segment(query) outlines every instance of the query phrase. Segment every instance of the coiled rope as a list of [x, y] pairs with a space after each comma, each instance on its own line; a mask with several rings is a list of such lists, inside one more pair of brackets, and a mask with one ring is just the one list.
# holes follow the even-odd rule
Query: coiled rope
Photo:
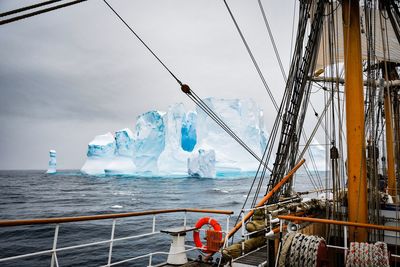
[[346, 267], [366, 266], [385, 267], [390, 266], [389, 261], [389, 255], [388, 251], [387, 244], [383, 242], [377, 242], [373, 244], [354, 242], [350, 242], [350, 248], [347, 253], [346, 263]]
[[312, 267], [316, 267], [318, 263], [325, 262], [328, 260], [326, 259], [327, 251], [325, 241], [322, 237], [311, 235], [305, 235], [300, 233], [296, 233], [292, 232], [287, 234], [282, 241], [282, 248], [280, 252], [277, 266], [282, 267], [286, 266], [297, 267], [305, 267], [303, 266]]

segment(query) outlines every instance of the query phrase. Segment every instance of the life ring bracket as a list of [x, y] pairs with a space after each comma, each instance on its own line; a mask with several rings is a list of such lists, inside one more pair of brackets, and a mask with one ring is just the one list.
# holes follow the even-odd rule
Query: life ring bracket
[[[195, 225], [196, 230], [193, 231], [193, 238], [195, 245], [206, 253], [210, 254], [219, 251], [219, 249], [222, 245], [223, 244], [222, 240], [222, 229], [219, 223], [214, 218], [208, 217], [204, 217], [199, 219]], [[208, 225], [210, 229], [206, 230], [206, 235], [207, 245], [203, 244], [200, 238], [200, 230], [204, 225]]]

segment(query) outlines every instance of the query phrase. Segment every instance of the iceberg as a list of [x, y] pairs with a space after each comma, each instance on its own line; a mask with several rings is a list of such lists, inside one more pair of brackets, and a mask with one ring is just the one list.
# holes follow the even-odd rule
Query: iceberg
[[186, 118], [184, 105], [182, 103], [178, 103], [170, 106], [164, 118], [165, 128], [165, 148], [161, 153], [158, 159], [158, 168], [159, 174], [168, 175], [174, 174], [181, 175], [187, 175], [187, 159], [191, 154], [183, 149], [182, 145], [182, 141], [183, 135], [181, 134], [184, 120]]
[[165, 128], [164, 119], [165, 113], [160, 111], [149, 111], [139, 116], [136, 123], [136, 134], [134, 137], [134, 148], [133, 153], [134, 162], [137, 168], [137, 172], [150, 172], [154, 174], [158, 173], [158, 167], [157, 163], [160, 155], [163, 151], [165, 147]]
[[105, 175], [128, 175], [132, 174], [136, 171], [136, 167], [133, 161], [134, 136], [131, 130], [127, 128], [120, 130], [115, 132], [115, 154], [112, 160], [105, 169]]
[[132, 158], [133, 154], [133, 140], [134, 136], [131, 130], [127, 128], [123, 129], [115, 132], [115, 140], [116, 142], [115, 155], [120, 156], [122, 156]]
[[197, 118], [197, 113], [193, 112], [194, 111], [189, 111], [186, 115], [182, 123], [181, 132], [181, 146], [183, 150], [189, 152], [193, 151], [194, 148], [197, 142], [196, 124]]
[[215, 162], [215, 151], [211, 149], [211, 150], [198, 149], [198, 153], [193, 153], [191, 157], [187, 159], [188, 173], [191, 176], [197, 177], [201, 177], [214, 178], [216, 175]]
[[114, 136], [110, 133], [105, 133], [107, 134], [97, 136], [89, 143], [88, 148], [87, 155], [87, 159], [81, 170], [82, 173], [90, 175], [105, 175], [105, 169], [112, 161], [114, 157], [115, 149], [116, 148]]
[[[244, 149], [206, 114], [199, 108], [197, 108], [197, 143], [195, 149], [203, 149], [207, 150], [212, 149], [215, 151], [216, 161], [216, 169], [217, 173], [235, 172], [245, 172], [257, 170], [259, 162]], [[203, 100], [253, 151], [261, 158], [263, 151], [265, 150], [267, 137], [263, 122], [264, 120], [263, 113], [253, 100], [249, 99], [244, 100], [232, 99], [207, 98]]]
[[[251, 172], [257, 169], [259, 162], [231, 137], [207, 115], [199, 107], [194, 111], [186, 111], [182, 103], [170, 105], [167, 112], [152, 110], [137, 117], [134, 134], [127, 128], [115, 132], [115, 137], [110, 133], [103, 135], [96, 136], [93, 141], [89, 143], [86, 162], [81, 170], [86, 174], [128, 175], [132, 174], [143, 175], [188, 175], [206, 177], [215, 177], [217, 173], [224, 175], [230, 173]], [[264, 127], [264, 116], [262, 111], [253, 100], [206, 98], [204, 102], [260, 157], [265, 149], [267, 141], [267, 134]]]
[[48, 174], [52, 174], [56, 173], [56, 151], [54, 150], [50, 150], [49, 152], [49, 156], [50, 156], [48, 169], [46, 173]]

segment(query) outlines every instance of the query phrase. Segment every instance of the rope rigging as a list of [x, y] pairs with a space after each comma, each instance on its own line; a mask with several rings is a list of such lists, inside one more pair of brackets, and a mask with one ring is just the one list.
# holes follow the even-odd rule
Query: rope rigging
[[[276, 138], [279, 124], [279, 120], [281, 117], [283, 108], [282, 103], [279, 108], [273, 95], [268, 85], [248, 44], [237, 22], [237, 21], [226, 0], [223, 1], [227, 10], [244, 45], [263, 84], [278, 114], [274, 123], [274, 125], [269, 138], [267, 144], [266, 148], [263, 154], [262, 162], [268, 163], [272, 153], [272, 148]], [[268, 168], [261, 168], [261, 164], [258, 168], [255, 176], [250, 187], [245, 201], [244, 201], [242, 209], [244, 208], [250, 195], [256, 180], [259, 176], [259, 182], [255, 192], [254, 197], [252, 203], [252, 207], [256, 204], [257, 198], [261, 189], [263, 182], [267, 170], [271, 172], [272, 170]], [[282, 68], [284, 77], [285, 77], [284, 71]]]
[[[291, 94], [286, 98], [285, 109], [286, 111], [283, 117], [283, 121], [280, 140], [276, 157], [273, 171], [268, 185], [267, 192], [277, 183], [284, 172], [293, 165], [296, 160], [300, 134], [304, 120], [306, 108], [308, 102], [311, 84], [307, 81], [308, 74], [314, 69], [316, 48], [321, 34], [322, 21], [325, 5], [325, 0], [319, 0], [312, 23], [311, 30], [305, 50], [304, 55], [302, 45], [308, 19], [309, 12], [311, 8], [311, 4], [307, 3], [301, 3], [300, 10], [307, 16], [300, 16], [298, 35], [296, 45], [295, 52], [288, 81], [285, 92]], [[275, 202], [279, 194], [275, 195], [270, 203]], [[285, 188], [286, 192], [290, 189], [290, 185]]]
[[19, 13], [25, 11], [33, 9], [47, 5], [62, 1], [64, 0], [48, 0], [50, 1], [46, 1], [31, 5], [20, 8], [15, 9], [10, 11], [5, 12], [0, 14], [0, 17], [8, 16], [10, 15]]
[[[278, 114], [271, 133], [266, 149], [263, 154], [263, 158], [267, 159], [262, 161], [268, 162], [268, 159], [270, 159], [273, 146], [277, 135], [279, 124], [279, 119], [281, 118], [283, 109], [283, 104], [278, 108], [276, 101], [270, 90], [268, 85], [248, 44], [239, 26], [235, 17], [226, 0], [223, 1], [231, 18], [250, 57], [259, 75], [261, 80], [271, 99]], [[281, 72], [286, 82], [287, 78], [278, 52], [275, 43], [267, 18], [262, 5], [259, 0], [259, 6], [271, 40], [272, 44], [273, 44], [276, 57], [281, 68]], [[258, 168], [248, 194], [249, 195], [253, 189], [254, 184], [256, 179], [259, 177], [259, 182], [253, 197], [252, 206], [254, 206], [256, 202], [262, 186], [264, 179], [266, 175], [266, 170], [267, 169], [263, 168], [260, 173], [260, 168]], [[248, 195], [245, 201], [242, 208], [246, 205], [248, 199]], [[284, 101], [281, 102], [284, 103]]]
[[252, 52], [235, 18], [226, 0], [224, 0], [224, 3], [237, 30], [240, 36], [242, 41], [245, 46], [248, 53], [258, 74], [259, 74], [261, 80], [271, 100], [274, 106], [277, 111], [279, 110], [277, 103], [267, 83]]
[[214, 111], [200, 98], [197, 95], [188, 85], [184, 84], [181, 88], [182, 91], [198, 106], [210, 117], [236, 141], [252, 155], [259, 163], [263, 165], [269, 170], [271, 170], [263, 160], [249, 147], [247, 145], [243, 140], [238, 137]]
[[[277, 131], [279, 126], [279, 120], [278, 120], [283, 109], [283, 104], [287, 99], [287, 95], [284, 95], [284, 99], [278, 111], [278, 115], [275, 121], [270, 138], [268, 142], [267, 148], [264, 152], [263, 159], [265, 158], [267, 159], [263, 160], [267, 162], [271, 155], [272, 145], [277, 135]], [[259, 193], [262, 186], [263, 180], [266, 174], [266, 169], [261, 170], [259, 168], [253, 181], [246, 199], [242, 209], [244, 208], [248, 199], [248, 196], [251, 192], [257, 177], [260, 176], [259, 182], [255, 192], [252, 204], [252, 208], [255, 204]], [[230, 14], [233, 21], [241, 37], [243, 42], [251, 57], [253, 59], [251, 51], [250, 52], [246, 41], [231, 11], [227, 5], [225, 0], [224, 1]], [[321, 188], [322, 186], [321, 178], [318, 176], [319, 186], [316, 185], [309, 170], [306, 168], [307, 173], [311, 175], [310, 177], [312, 184], [314, 184], [316, 189], [317, 187]], [[269, 27], [268, 21], [266, 19], [265, 12], [263, 12], [263, 8], [261, 3], [259, 1], [259, 5], [264, 18], [264, 22], [265, 22], [268, 30]], [[311, 141], [314, 135], [312, 135], [308, 141], [301, 155], [303, 155]], [[316, 126], [315, 131], [319, 126], [326, 111], [326, 107], [324, 112]], [[315, 167], [315, 161], [312, 155], [309, 150], [312, 165]], [[281, 62], [277, 50], [275, 50], [278, 62]], [[273, 37], [269, 28], [271, 40], [274, 43]], [[308, 101], [303, 102], [303, 108], [307, 105]], [[307, 139], [303, 130], [301, 130], [303, 137]], [[286, 76], [282, 67], [281, 69], [282, 73], [285, 78]]]
[[182, 83], [176, 76], [153, 51], [140, 37], [126, 22], [116, 11], [106, 0], [103, 0], [104, 2], [111, 10], [123, 23], [135, 36], [145, 47], [157, 60], [169, 73], [176, 81], [181, 87], [182, 85]]
[[[273, 149], [278, 132], [281, 121], [281, 115], [284, 109], [288, 110], [285, 104], [288, 100], [290, 92], [290, 90], [285, 90], [281, 104], [279, 108], [278, 114], [275, 119], [272, 130], [271, 129], [270, 137], [267, 144], [266, 150], [264, 153], [265, 161], [268, 162], [271, 158]], [[257, 201], [257, 198], [261, 190], [264, 180], [266, 176], [266, 170], [264, 167], [262, 170], [258, 169], [255, 178], [259, 177], [259, 181], [250, 207], [254, 207]], [[308, 13], [308, 9], [302, 4], [299, 11], [301, 18], [306, 18]], [[299, 21], [299, 31], [301, 32], [305, 30], [306, 20], [303, 19], [302, 21]], [[296, 48], [300, 47], [299, 46], [299, 42], [296, 42]], [[303, 36], [305, 34], [299, 34], [301, 40]], [[268, 187], [272, 185], [270, 180]], [[292, 69], [295, 69], [297, 67], [292, 66]], [[252, 189], [250, 188], [249, 195]], [[271, 175], [274, 173], [272, 171]], [[267, 188], [267, 193], [269, 190]], [[246, 204], [244, 203], [243, 207]]]
[[273, 35], [266, 16], [264, 8], [262, 4], [261, 0], [258, 0], [258, 2], [262, 16], [266, 26], [271, 42], [272, 43], [275, 54], [278, 61], [279, 66], [283, 77], [285, 82], [287, 81], [287, 76], [286, 76], [284, 68], [278, 51]]
[[[74, 1], [73, 1], [57, 5], [47, 8], [45, 8], [18, 16], [17, 16], [7, 19], [0, 20], [0, 25], [2, 25], [6, 24], [34, 16], [52, 11], [70, 6], [84, 2], [89, 0], [76, 0]], [[28, 6], [10, 11], [6, 12], [0, 14], [0, 17], [5, 17], [11, 15], [16, 14], [33, 9], [43, 6], [55, 3], [60, 1], [62, 0], [55, 0], [51, 1], [47, 1], [40, 3]]]
[[[259, 7], [266, 27], [274, 50], [281, 72], [285, 82], [287, 82], [287, 77], [277, 48], [274, 37], [271, 30], [264, 8], [262, 4], [261, 0], [258, 0]], [[307, 150], [312, 163], [314, 169], [317, 169], [316, 166], [313, 154], [311, 150]], [[302, 134], [302, 135], [306, 142], [307, 142], [307, 138], [304, 130], [303, 129]], [[310, 102], [315, 114], [317, 114], [311, 102]], [[336, 8], [336, 10], [339, 5], [338, 3]], [[308, 146], [307, 145], [304, 149], [308, 148]], [[319, 176], [318, 172], [317, 171], [317, 176]]]

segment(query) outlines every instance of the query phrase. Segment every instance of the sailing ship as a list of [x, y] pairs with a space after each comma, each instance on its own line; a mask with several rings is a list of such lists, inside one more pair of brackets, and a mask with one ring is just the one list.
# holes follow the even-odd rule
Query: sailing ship
[[[172, 242], [166, 263], [158, 266], [342, 266], [396, 266], [399, 261], [399, 228], [400, 128], [400, 82], [399, 73], [400, 51], [400, 2], [392, 0], [364, 0], [360, 6], [360, 1], [299, 0], [297, 35], [283, 98], [280, 105], [275, 105], [277, 112], [266, 150], [261, 158], [252, 154], [260, 163], [242, 210], [233, 228], [228, 227], [231, 211], [191, 209], [157, 210], [119, 214], [27, 220], [0, 220], [1, 227], [24, 225], [55, 224], [54, 245], [50, 250], [0, 259], [0, 262], [43, 255], [51, 255], [51, 266], [59, 265], [57, 255], [59, 251], [73, 249], [80, 246], [58, 248], [57, 242], [59, 225], [67, 222], [113, 219], [111, 239], [102, 242], [110, 245], [108, 262], [105, 267], [131, 262], [144, 257], [149, 258], [149, 266], [153, 266], [152, 258], [157, 252], [112, 263], [112, 245], [118, 241], [162, 233], [171, 234]], [[324, 129], [329, 149], [327, 162], [326, 185], [317, 183], [308, 163], [303, 159], [319, 127]], [[114, 238], [117, 218], [153, 215], [153, 227], [150, 233], [122, 238]], [[155, 215], [178, 212], [189, 213], [209, 213], [210, 216], [200, 218], [194, 226], [188, 225], [185, 217], [183, 227], [155, 231]], [[191, 88], [176, 77], [114, 10], [118, 16], [152, 53], [180, 85], [183, 92], [208, 114], [233, 138], [246, 148], [246, 144], [203, 102]], [[314, 111], [317, 121], [314, 130], [307, 135], [304, 129], [306, 115], [310, 113], [310, 96], [314, 87], [320, 88], [325, 100], [325, 106], [321, 114]], [[305, 168], [316, 188], [316, 192], [294, 192], [293, 179], [298, 168]], [[226, 7], [257, 69], [257, 64], [226, 0]], [[3, 24], [56, 9], [52, 7], [38, 12], [0, 21]], [[212, 214], [228, 215], [227, 226], [224, 230]], [[202, 252], [203, 257], [193, 260], [187, 259], [186, 254], [190, 249]], [[193, 234], [194, 246], [186, 246], [185, 235]], [[234, 239], [235, 234], [240, 231], [240, 238]], [[84, 1], [71, 1], [70, 5]], [[92, 243], [81, 246], [97, 245]]]

